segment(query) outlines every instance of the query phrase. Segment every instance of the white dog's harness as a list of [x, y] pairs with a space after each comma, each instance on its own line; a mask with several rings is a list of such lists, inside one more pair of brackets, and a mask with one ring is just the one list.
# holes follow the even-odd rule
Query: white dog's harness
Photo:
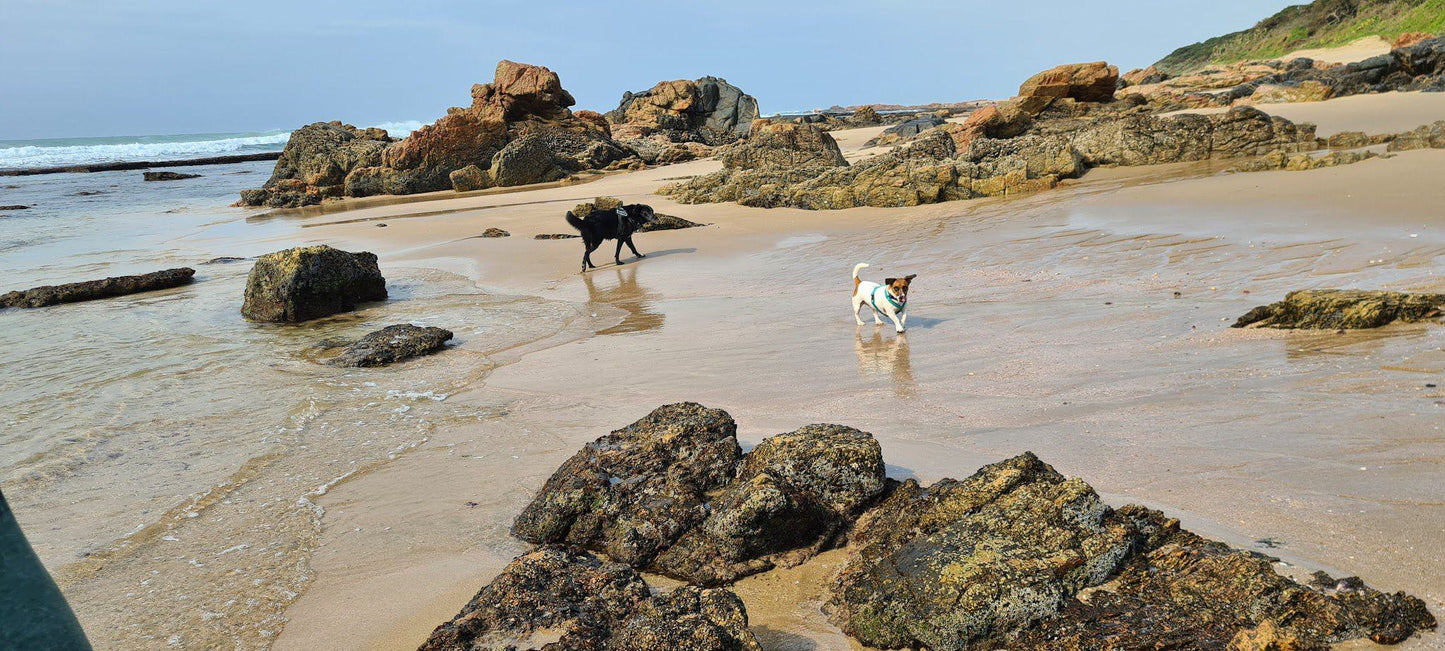
[[900, 312], [904, 309], [905, 303], [901, 302], [894, 298], [890, 292], [884, 291], [886, 286], [878, 285], [871, 293], [869, 298], [870, 306], [880, 315], [886, 315], [886, 313], [878, 307], [876, 298], [880, 290], [883, 294], [887, 301], [895, 310], [895, 312]]

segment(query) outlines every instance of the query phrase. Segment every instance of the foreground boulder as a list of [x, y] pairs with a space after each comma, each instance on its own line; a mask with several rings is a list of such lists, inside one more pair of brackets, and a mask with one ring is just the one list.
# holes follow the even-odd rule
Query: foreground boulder
[[745, 456], [737, 477], [721, 495], [712, 500], [707, 519], [685, 534], [678, 542], [657, 557], [654, 570], [701, 585], [718, 585], [780, 565], [792, 567], [820, 551], [884, 490], [885, 475], [880, 446], [870, 434], [838, 425], [811, 425], [793, 432], [768, 438]]
[[99, 299], [176, 287], [192, 282], [196, 270], [189, 268], [176, 268], [139, 275], [111, 277], [100, 280], [87, 281], [53, 286], [43, 286], [21, 291], [12, 291], [0, 296], [0, 308], [35, 308], [61, 304]]
[[386, 365], [412, 358], [431, 354], [445, 347], [445, 343], [454, 337], [451, 331], [436, 327], [421, 327], [408, 324], [396, 324], [368, 334], [357, 341], [345, 346], [341, 352], [327, 361], [328, 365], [348, 367], [372, 367]]
[[557, 651], [599, 651], [605, 649], [696, 649], [702, 651], [753, 651], [761, 648], [748, 628], [746, 609], [738, 597], [726, 589], [702, 589], [686, 586], [655, 596], [639, 575], [626, 565], [602, 561], [591, 555], [548, 546], [516, 558], [492, 582], [480, 590], [455, 618], [439, 626], [419, 649], [423, 651], [544, 648]]
[[533, 501], [518, 515], [511, 530], [515, 536], [533, 543], [563, 543], [606, 553], [612, 559], [634, 567], [642, 567], [707, 516], [708, 495], [731, 481], [741, 457], [734, 420], [725, 412], [689, 402], [660, 407], [639, 421], [587, 444], [553, 474]]
[[292, 132], [271, 176], [262, 188], [241, 191], [241, 204], [252, 206], [291, 207], [319, 204], [323, 199], [343, 196], [346, 177], [355, 169], [380, 165], [384, 150], [393, 141], [384, 129], [361, 129], [336, 121], [309, 124]]
[[252, 321], [295, 323], [352, 310], [360, 303], [387, 299], [385, 280], [380, 272], [375, 255], [369, 252], [351, 253], [323, 245], [289, 249], [259, 257], [248, 278], [242, 310], [243, 316]]
[[927, 488], [907, 480], [860, 520], [849, 540], [856, 552], [838, 576], [828, 607], [839, 627], [866, 645], [884, 648], [924, 647], [937, 651], [983, 648], [1190, 648], [1209, 649], [1250, 642], [1274, 642], [1275, 646], [1246, 646], [1241, 648], [1312, 649], [1363, 636], [1379, 642], [1396, 642], [1437, 625], [1421, 600], [1401, 593], [1383, 594], [1353, 579], [1318, 578], [1312, 585], [1302, 585], [1275, 573], [1266, 559], [1194, 536], [1157, 512], [1132, 505], [1112, 510], [1082, 480], [1066, 478], [1029, 453], [985, 467], [964, 481], [945, 479]]
[[492, 83], [473, 85], [471, 106], [449, 109], [446, 115], [395, 143], [380, 129], [359, 130], [337, 122], [312, 124], [293, 133], [272, 176], [261, 189], [242, 191], [243, 205], [293, 206], [314, 204], [330, 198], [368, 196], [378, 194], [407, 194], [452, 189], [466, 191], [555, 180], [583, 170], [614, 168], [636, 160], [636, 153], [614, 141], [605, 122], [572, 114], [570, 108], [575, 102], [555, 73], [546, 68], [502, 60], [495, 69]]
[[1283, 301], [1254, 308], [1236, 321], [1232, 328], [1265, 327], [1285, 329], [1360, 329], [1381, 327], [1395, 321], [1414, 322], [1440, 319], [1445, 312], [1445, 294], [1432, 294], [1353, 290], [1302, 290], [1288, 293]]

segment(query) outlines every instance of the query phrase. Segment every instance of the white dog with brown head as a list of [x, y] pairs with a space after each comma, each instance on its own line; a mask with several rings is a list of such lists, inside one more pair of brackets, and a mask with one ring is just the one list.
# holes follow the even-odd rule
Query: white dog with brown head
[[857, 325], [865, 325], [858, 312], [865, 304], [873, 310], [875, 324], [882, 324], [880, 316], [886, 316], [893, 322], [898, 333], [903, 333], [906, 329], [908, 292], [911, 281], [917, 274], [911, 274], [902, 278], [886, 278], [883, 284], [860, 280], [859, 273], [862, 269], [868, 267], [868, 263], [861, 263], [854, 266], [853, 275], [855, 286], [852, 298], [852, 306]]

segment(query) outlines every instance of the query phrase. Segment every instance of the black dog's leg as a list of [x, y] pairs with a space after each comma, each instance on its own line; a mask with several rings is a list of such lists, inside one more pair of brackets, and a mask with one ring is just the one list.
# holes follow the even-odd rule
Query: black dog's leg
[[623, 263], [620, 259], [620, 254], [624, 241], [624, 240], [619, 238], [614, 255], [615, 263], [620, 267]]
[[625, 241], [627, 245], [632, 252], [636, 257], [640, 259], [645, 257], [645, 255], [640, 253], [636, 248], [631, 236], [629, 235]]
[[585, 273], [589, 267], [595, 268], [595, 264], [591, 263], [590, 258], [590, 253], [600, 246], [601, 242], [596, 242], [584, 241], [584, 252], [582, 270]]

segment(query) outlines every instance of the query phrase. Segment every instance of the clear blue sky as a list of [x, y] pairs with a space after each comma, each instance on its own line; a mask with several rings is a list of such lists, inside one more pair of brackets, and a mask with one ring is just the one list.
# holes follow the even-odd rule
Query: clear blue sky
[[916, 103], [1010, 96], [1027, 75], [1059, 63], [1105, 59], [1125, 69], [1149, 64], [1176, 47], [1249, 26], [1296, 0], [1216, 0], [1210, 4], [1177, 0], [1051, 0], [1027, 2], [845, 0], [694, 2], [675, 1], [411, 2], [276, 0], [0, 0], [0, 139], [241, 131], [294, 127], [325, 118], [363, 124], [409, 120], [433, 121], [449, 106], [468, 103], [471, 83], [489, 81], [496, 61], [505, 58], [552, 67], [584, 109], [614, 108], [623, 91], [644, 89], [661, 80], [717, 74], [758, 98], [764, 112], [875, 102]]

